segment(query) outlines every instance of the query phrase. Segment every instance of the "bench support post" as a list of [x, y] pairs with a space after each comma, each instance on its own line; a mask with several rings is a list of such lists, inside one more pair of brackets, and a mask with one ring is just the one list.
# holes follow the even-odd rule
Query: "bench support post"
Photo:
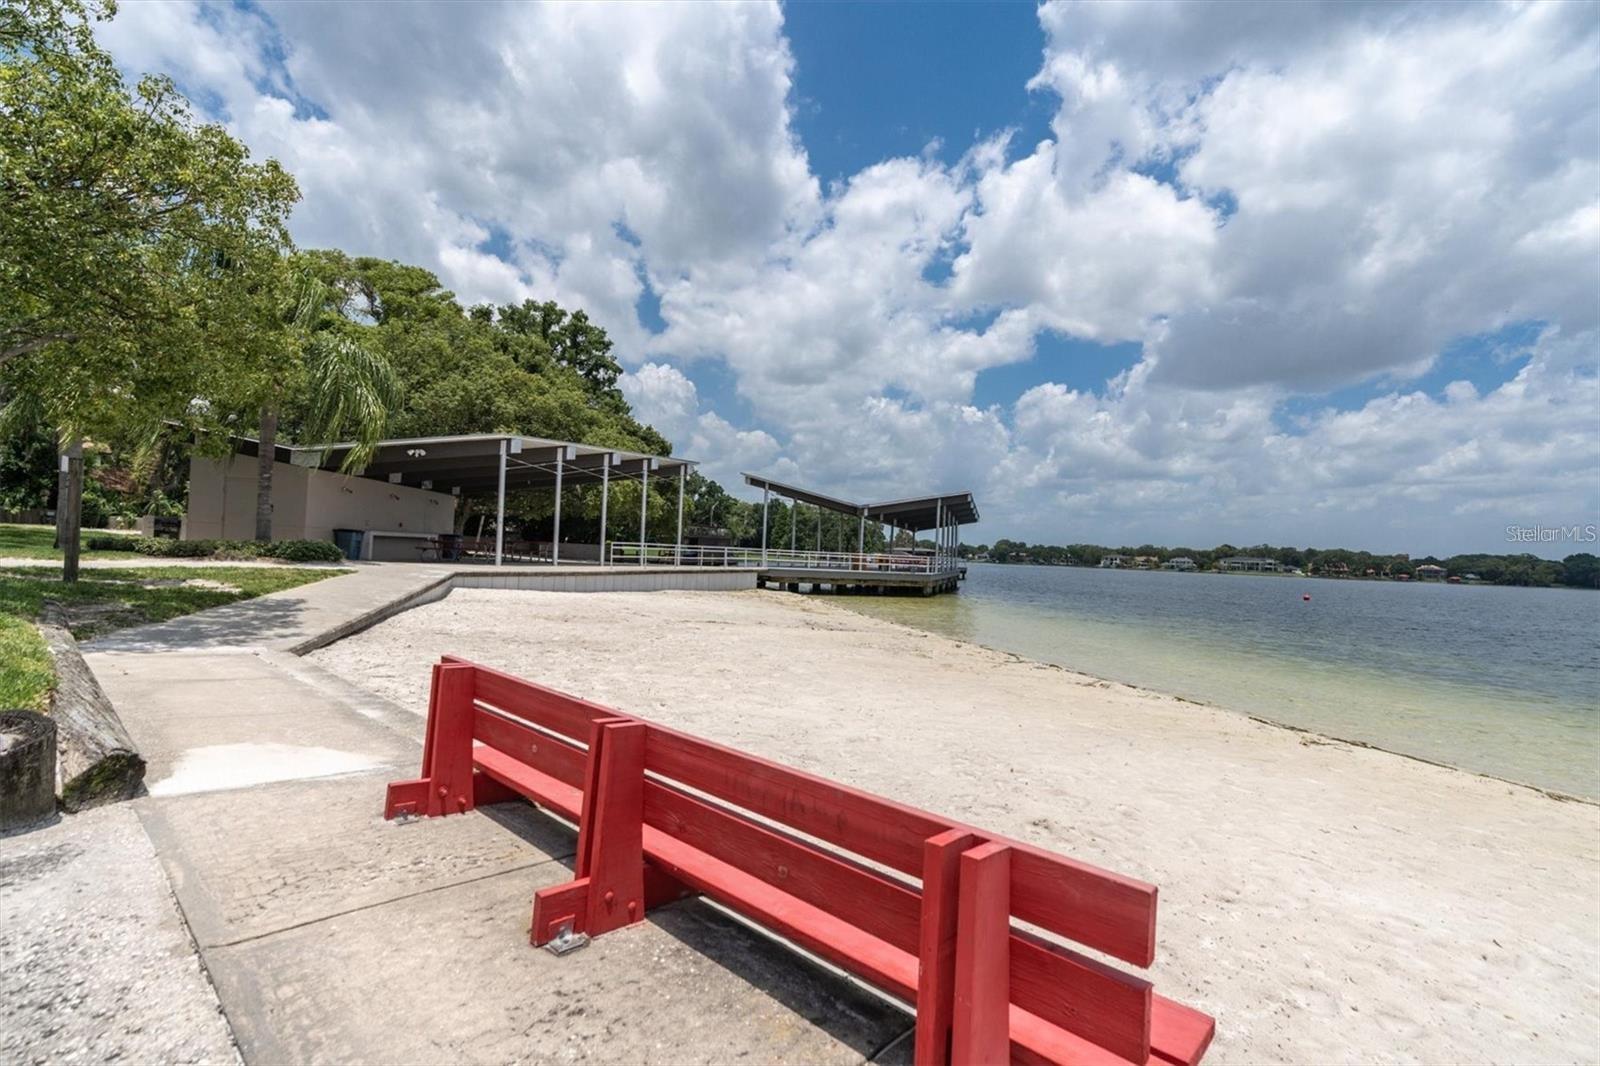
[[470, 811], [476, 807], [477, 795], [472, 756], [475, 673], [473, 665], [460, 663], [443, 663], [434, 665], [421, 778], [389, 784], [384, 808], [386, 820], [403, 815], [429, 817]]
[[973, 848], [960, 856], [958, 919], [955, 958], [952, 1059], [964, 1066], [1003, 1066], [1010, 1062], [1010, 882], [1011, 848], [993, 841]]
[[643, 919], [646, 905], [643, 841], [643, 776], [645, 724], [629, 718], [597, 719], [592, 724], [580, 823], [575, 879], [567, 884], [540, 889], [535, 895], [530, 940], [539, 946], [564, 932], [595, 936]]
[[919, 939], [919, 959], [914, 1048], [914, 1066], [946, 1066], [949, 1060], [955, 976], [960, 856], [979, 841], [973, 833], [954, 828], [925, 840]]

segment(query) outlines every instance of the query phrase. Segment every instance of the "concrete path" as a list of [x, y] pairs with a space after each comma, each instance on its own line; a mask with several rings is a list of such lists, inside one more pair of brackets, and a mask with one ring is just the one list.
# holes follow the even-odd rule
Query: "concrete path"
[[109, 1062], [236, 1063], [240, 1060], [217, 998], [201, 966], [165, 874], [133, 808], [127, 804], [90, 811], [29, 832], [0, 837], [0, 1063]]
[[[387, 824], [381, 816], [385, 784], [418, 771], [424, 708], [398, 707], [286, 651], [312, 643], [448, 578], [455, 566], [388, 564], [170, 622], [123, 632], [86, 647], [86, 657], [149, 762], [148, 794], [131, 805], [173, 891], [211, 984], [172, 990], [178, 1019], [222, 1009], [246, 1062], [509, 1061], [836, 1062], [905, 1061], [910, 1017], [835, 973], [814, 966], [705, 903], [686, 900], [561, 959], [527, 945], [532, 891], [570, 878], [574, 831], [520, 802], [459, 817]], [[17, 1049], [23, 1058], [105, 1058], [78, 1049], [115, 1046], [125, 1059], [177, 1061], [225, 1061], [233, 1051], [198, 1034], [190, 1047], [147, 1038], [140, 1011], [117, 999], [95, 1004], [107, 1043], [66, 1042], [0, 1004], [0, 1030], [22, 1025], [36, 1036]], [[123, 923], [159, 945], [173, 939], [156, 917]], [[84, 815], [43, 832], [72, 834]], [[0, 997], [16, 976], [0, 970]], [[420, 661], [395, 668], [426, 671]]]

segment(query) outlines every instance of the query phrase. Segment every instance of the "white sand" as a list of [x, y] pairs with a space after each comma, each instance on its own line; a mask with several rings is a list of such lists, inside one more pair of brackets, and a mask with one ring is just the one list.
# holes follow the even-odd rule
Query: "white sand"
[[1337, 743], [853, 614], [824, 601], [780, 593], [562, 593], [461, 590], [313, 655], [319, 664], [423, 713], [429, 663], [445, 652], [458, 654], [906, 802], [1000, 831], [1159, 885], [1158, 960], [1150, 973], [1162, 993], [1216, 1015], [1219, 1033], [1208, 1062], [1595, 1062], [1600, 1051], [1600, 808], [1392, 755]]

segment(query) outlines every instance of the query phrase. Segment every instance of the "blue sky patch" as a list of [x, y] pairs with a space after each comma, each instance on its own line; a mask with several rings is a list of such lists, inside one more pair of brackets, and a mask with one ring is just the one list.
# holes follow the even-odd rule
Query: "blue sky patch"
[[1512, 380], [1531, 358], [1531, 349], [1547, 325], [1543, 322], [1527, 321], [1511, 324], [1496, 331], [1458, 339], [1445, 347], [1428, 371], [1415, 378], [1401, 381], [1386, 375], [1324, 394], [1289, 397], [1274, 411], [1274, 422], [1281, 431], [1295, 436], [1305, 433], [1304, 418], [1326, 410], [1345, 412], [1359, 410], [1373, 400], [1388, 394], [1421, 392], [1436, 399], [1442, 397], [1446, 387], [1457, 380], [1470, 382], [1481, 397]]
[[1041, 331], [1035, 338], [1036, 354], [1029, 360], [984, 370], [977, 376], [973, 403], [983, 408], [997, 404], [1008, 409], [1024, 391], [1052, 381], [1081, 392], [1104, 393], [1107, 381], [1137, 363], [1142, 349], [1137, 341], [1109, 345], [1067, 336], [1050, 331]]
[[795, 123], [815, 172], [825, 187], [888, 158], [920, 156], [931, 142], [940, 142], [934, 154], [945, 164], [953, 163], [980, 139], [1015, 126], [1014, 151], [1026, 152], [1049, 135], [1049, 124], [1058, 103], [1053, 95], [1022, 88], [1041, 66], [1044, 38], [1033, 4], [957, 2], [930, 4], [790, 2], [785, 7], [785, 32], [795, 59]]

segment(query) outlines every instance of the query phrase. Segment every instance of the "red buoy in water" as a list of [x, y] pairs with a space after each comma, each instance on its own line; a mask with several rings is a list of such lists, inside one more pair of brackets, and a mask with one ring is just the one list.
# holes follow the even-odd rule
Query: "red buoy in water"
[[1302, 600], [1305, 602], [1309, 602], [1312, 598], [1309, 593], [1304, 593], [1302, 596]]

